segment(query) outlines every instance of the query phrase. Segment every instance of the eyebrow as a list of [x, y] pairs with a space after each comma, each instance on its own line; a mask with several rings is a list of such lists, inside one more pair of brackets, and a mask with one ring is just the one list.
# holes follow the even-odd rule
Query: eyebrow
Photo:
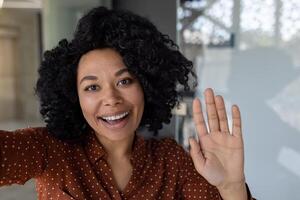
[[84, 81], [87, 80], [97, 80], [98, 78], [97, 77], [92, 75], [87, 75], [89, 76], [85, 76], [85, 77], [81, 79], [80, 84]]
[[[98, 79], [97, 76], [91, 75], [87, 75], [89, 76], [85, 76], [85, 77], [81, 79], [80, 84], [84, 81], [87, 80], [97, 80]], [[115, 73], [115, 77], [116, 75], [117, 77], [122, 75], [124, 73], [128, 72], [129, 73], [128, 69], [127, 68], [123, 68], [121, 69]]]
[[129, 72], [127, 68], [123, 68], [121, 69], [115, 73], [115, 76], [119, 76], [126, 72], [130, 73]]

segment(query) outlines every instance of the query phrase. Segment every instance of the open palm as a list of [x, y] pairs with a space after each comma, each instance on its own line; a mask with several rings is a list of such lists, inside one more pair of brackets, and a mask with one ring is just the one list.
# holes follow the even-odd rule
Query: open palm
[[225, 188], [236, 183], [244, 183], [244, 152], [241, 125], [241, 118], [239, 109], [236, 105], [232, 106], [232, 133], [230, 133], [228, 125], [227, 115], [223, 99], [221, 96], [215, 96], [212, 89], [206, 89], [205, 94], [206, 109], [209, 129], [209, 132], [207, 128], [202, 109], [200, 100], [196, 98], [193, 103], [193, 116], [196, 128], [198, 134], [199, 142], [192, 138], [190, 140], [191, 149], [190, 153], [196, 169], [209, 183], [219, 188]]

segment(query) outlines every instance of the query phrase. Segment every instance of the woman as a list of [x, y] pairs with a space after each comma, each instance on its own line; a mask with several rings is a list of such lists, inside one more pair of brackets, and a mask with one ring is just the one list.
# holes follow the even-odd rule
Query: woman
[[36, 178], [38, 199], [233, 199], [251, 199], [249, 192], [247, 193], [243, 168], [243, 144], [241, 132], [241, 120], [238, 107], [233, 105], [233, 132], [229, 132], [224, 104], [222, 97], [214, 95], [211, 89], [205, 90], [205, 100], [207, 108], [209, 131], [207, 130], [203, 116], [200, 100], [194, 99], [193, 114], [200, 142], [190, 138], [190, 157], [173, 139], [145, 140], [136, 132], [144, 126], [155, 133], [162, 128], [162, 123], [170, 122], [171, 110], [178, 102], [177, 83], [181, 84], [185, 90], [189, 90], [188, 79], [190, 73], [193, 77], [192, 64], [178, 50], [177, 46], [167, 36], [162, 34], [147, 20], [129, 12], [109, 10], [103, 7], [99, 7], [92, 10], [80, 20], [73, 41], [62, 40], [57, 47], [44, 53], [44, 59], [40, 68], [36, 90], [41, 102], [41, 113], [46, 123], [46, 128], [29, 128], [10, 132], [0, 131], [1, 150], [0, 185], [16, 183], [22, 184], [32, 178]]

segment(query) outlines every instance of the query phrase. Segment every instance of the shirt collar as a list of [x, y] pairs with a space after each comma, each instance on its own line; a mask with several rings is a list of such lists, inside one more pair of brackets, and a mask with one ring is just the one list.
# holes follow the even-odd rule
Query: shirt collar
[[85, 145], [85, 150], [90, 161], [90, 162], [94, 164], [96, 162], [101, 158], [106, 155], [106, 152], [104, 148], [100, 142], [98, 140], [94, 132], [95, 131], [89, 131], [89, 133], [87, 135]]
[[[99, 141], [94, 132], [95, 131], [89, 131], [86, 138], [85, 147], [84, 147], [88, 157], [91, 163], [95, 163], [101, 158], [106, 156], [107, 154], [103, 146]], [[147, 152], [146, 143], [143, 137], [136, 134], [133, 143], [133, 147], [132, 152], [131, 161], [133, 165], [141, 165], [143, 160], [144, 158], [145, 160]]]
[[149, 158], [150, 156], [149, 151], [148, 153], [147, 143], [143, 137], [138, 135], [136, 135], [133, 145], [132, 155], [131, 156], [130, 160], [133, 166], [133, 168], [139, 171], [142, 170], [145, 164]]

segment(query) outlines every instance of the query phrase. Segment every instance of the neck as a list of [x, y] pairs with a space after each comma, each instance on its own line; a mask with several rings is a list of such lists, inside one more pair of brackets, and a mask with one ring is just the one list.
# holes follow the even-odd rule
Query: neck
[[115, 141], [111, 140], [108, 139], [97, 134], [96, 135], [97, 137], [100, 142], [103, 146], [107, 153], [108, 157], [108, 158], [112, 159], [127, 158], [129, 159], [132, 151], [133, 139], [134, 141], [135, 134], [131, 134], [133, 135], [129, 137], [124, 139]]

